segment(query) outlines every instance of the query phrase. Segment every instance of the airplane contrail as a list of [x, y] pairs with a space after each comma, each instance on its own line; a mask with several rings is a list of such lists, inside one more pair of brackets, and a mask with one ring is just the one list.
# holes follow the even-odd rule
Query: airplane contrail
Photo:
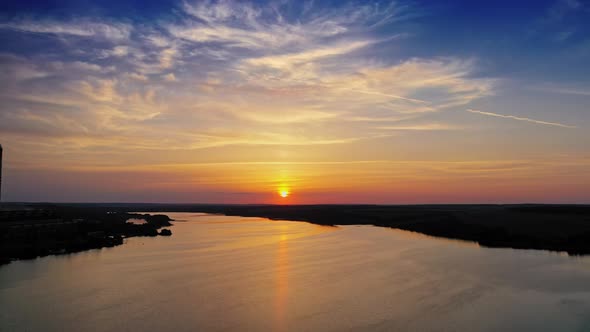
[[521, 117], [510, 115], [506, 115], [489, 112], [480, 111], [471, 109], [467, 109], [467, 112], [475, 113], [490, 116], [505, 118], [512, 119], [520, 121], [524, 121], [538, 124], [556, 126], [566, 128], [578, 128], [575, 126], [573, 126], [560, 123], [544, 121]]

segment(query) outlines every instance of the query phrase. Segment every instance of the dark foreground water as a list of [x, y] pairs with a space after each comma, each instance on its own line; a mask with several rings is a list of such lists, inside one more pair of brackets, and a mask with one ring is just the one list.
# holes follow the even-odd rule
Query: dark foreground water
[[574, 258], [548, 252], [480, 248], [469, 243], [436, 239], [407, 232], [369, 226], [324, 227], [301, 222], [271, 221], [263, 219], [176, 213], [170, 217], [187, 221], [175, 223], [172, 237], [132, 238], [123, 246], [68, 255], [16, 262], [0, 267], [0, 331], [590, 331], [590, 258]]

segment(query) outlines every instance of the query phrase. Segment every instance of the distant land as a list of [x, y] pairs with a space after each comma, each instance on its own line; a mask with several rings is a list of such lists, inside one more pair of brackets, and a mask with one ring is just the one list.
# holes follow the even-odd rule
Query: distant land
[[106, 216], [114, 212], [121, 214], [137, 211], [152, 212], [197, 212], [237, 216], [302, 221], [328, 226], [345, 225], [370, 225], [400, 229], [440, 237], [477, 242], [481, 246], [487, 247], [548, 250], [553, 251], [566, 252], [570, 255], [590, 255], [590, 205], [541, 205], [531, 204], [509, 205], [234, 205], [212, 204], [150, 204], [108, 203], [94, 204], [90, 203], [58, 204], [36, 204], [26, 204], [29, 208], [50, 211], [59, 216], [87, 215]]
[[0, 208], [0, 265], [19, 259], [30, 259], [48, 255], [67, 254], [82, 251], [107, 247], [111, 247], [123, 244], [125, 238], [140, 236], [169, 236], [173, 233], [168, 229], [160, 229], [171, 225], [171, 219], [164, 215], [156, 215], [119, 212], [112, 212], [110, 208], [96, 207], [97, 208], [62, 205], [15, 204], [8, 206], [4, 204]]

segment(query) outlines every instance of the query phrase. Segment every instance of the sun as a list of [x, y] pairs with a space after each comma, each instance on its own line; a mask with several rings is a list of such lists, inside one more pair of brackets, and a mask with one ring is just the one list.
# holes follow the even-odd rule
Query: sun
[[278, 193], [279, 193], [280, 196], [284, 198], [288, 197], [290, 193], [288, 189], [280, 189]]

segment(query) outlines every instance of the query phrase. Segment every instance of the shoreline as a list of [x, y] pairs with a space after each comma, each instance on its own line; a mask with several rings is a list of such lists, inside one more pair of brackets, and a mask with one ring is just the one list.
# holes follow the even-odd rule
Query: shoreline
[[[6, 210], [0, 211], [0, 265], [7, 264], [16, 260], [32, 259], [52, 255], [69, 254], [89, 250], [113, 247], [124, 244], [124, 239], [132, 237], [145, 236], [169, 236], [173, 233], [165, 227], [172, 226], [170, 217], [163, 215], [142, 214], [91, 209], [80, 209], [54, 206], [50, 208], [19, 210]], [[139, 220], [145, 221], [140, 223], [134, 222]]]
[[347, 225], [370, 225], [411, 231], [431, 236], [475, 242], [483, 247], [543, 250], [566, 253], [571, 256], [590, 255], [590, 205], [535, 205], [531, 204], [511, 205], [332, 205], [258, 205], [155, 204], [142, 206], [144, 211], [173, 212], [199, 212], [220, 214], [229, 216], [258, 217], [296, 221], [302, 221], [326, 226]]
[[[46, 220], [40, 224], [35, 220], [16, 220], [16, 224], [39, 227], [37, 233], [45, 234], [41, 238], [50, 239], [50, 245], [38, 238], [31, 240], [5, 230], [13, 225], [0, 217], [0, 228], [3, 238], [1, 264], [14, 259], [24, 259], [55, 254], [61, 254], [121, 245], [125, 237], [171, 235], [170, 230], [157, 231], [170, 225], [171, 219], [165, 215], [138, 214], [131, 211], [144, 211], [150, 213], [186, 212], [191, 213], [207, 213], [231, 216], [258, 217], [279, 220], [299, 221], [328, 226], [347, 225], [369, 225], [415, 232], [430, 236], [474, 242], [483, 247], [543, 250], [566, 253], [571, 256], [590, 254], [590, 205], [366, 205], [230, 205], [208, 204], [25, 204], [33, 211], [50, 214], [44, 217], [59, 216], [58, 221]], [[145, 219], [147, 224], [140, 225], [128, 223], [127, 219]], [[69, 222], [73, 225], [63, 227]]]

